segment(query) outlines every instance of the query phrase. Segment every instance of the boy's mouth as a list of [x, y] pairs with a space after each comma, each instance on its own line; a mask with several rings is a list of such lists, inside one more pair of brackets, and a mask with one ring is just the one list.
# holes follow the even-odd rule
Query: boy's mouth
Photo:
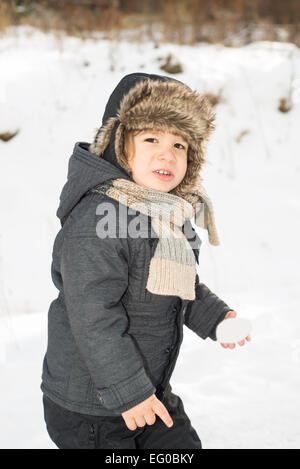
[[[159, 179], [165, 181], [170, 181], [174, 176], [172, 172], [167, 170], [161, 170], [165, 172], [157, 172], [158, 170], [154, 171], [153, 170], [153, 174]], [[163, 174], [167, 172], [170, 174]]]

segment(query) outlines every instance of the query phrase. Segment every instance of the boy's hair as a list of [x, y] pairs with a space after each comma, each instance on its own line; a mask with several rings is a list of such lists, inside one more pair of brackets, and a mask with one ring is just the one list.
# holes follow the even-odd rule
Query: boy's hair
[[124, 154], [128, 162], [130, 157], [134, 144], [134, 137], [143, 132], [142, 130], [132, 129], [134, 130], [129, 130], [125, 129], [124, 134]]
[[123, 153], [128, 167], [127, 172], [129, 173], [130, 177], [132, 177], [132, 173], [131, 168], [130, 168], [128, 163], [129, 161], [132, 157], [132, 153], [134, 149], [134, 137], [139, 134], [143, 132], [143, 130], [134, 129], [130, 130], [125, 129], [124, 132], [124, 142]]

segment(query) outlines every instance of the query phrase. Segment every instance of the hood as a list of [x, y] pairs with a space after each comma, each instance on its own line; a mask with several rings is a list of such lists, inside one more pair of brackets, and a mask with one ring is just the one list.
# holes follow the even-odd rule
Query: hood
[[102, 158], [99, 157], [88, 150], [90, 144], [86, 142], [76, 142], [73, 152], [69, 160], [67, 181], [62, 190], [60, 197], [60, 203], [56, 214], [60, 220], [62, 226], [71, 211], [77, 204], [88, 190], [97, 185], [109, 179], [122, 178], [131, 179], [125, 171]]

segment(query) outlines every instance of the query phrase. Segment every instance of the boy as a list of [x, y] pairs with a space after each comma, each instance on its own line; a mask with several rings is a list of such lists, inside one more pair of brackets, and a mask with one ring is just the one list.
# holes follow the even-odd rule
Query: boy
[[[201, 240], [193, 230], [190, 220], [194, 215], [197, 225], [207, 229], [210, 243], [219, 244], [211, 203], [200, 182], [200, 172], [205, 160], [205, 144], [213, 127], [214, 116], [208, 102], [181, 82], [167, 77], [142, 73], [134, 73], [124, 77], [113, 92], [106, 106], [102, 124], [91, 145], [84, 142], [77, 143], [69, 163], [68, 180], [63, 189], [57, 214], [63, 225], [55, 240], [53, 252], [52, 279], [59, 291], [58, 298], [51, 303], [48, 318], [48, 345], [43, 365], [42, 385], [45, 419], [49, 435], [59, 448], [178, 448], [201, 449], [201, 442], [184, 410], [181, 399], [171, 392], [170, 378], [176, 363], [183, 337], [184, 324], [201, 337], [215, 339], [216, 326], [227, 317], [233, 317], [237, 314], [200, 282], [196, 270]], [[204, 217], [197, 218], [204, 204]], [[222, 344], [231, 347], [235, 344]]]

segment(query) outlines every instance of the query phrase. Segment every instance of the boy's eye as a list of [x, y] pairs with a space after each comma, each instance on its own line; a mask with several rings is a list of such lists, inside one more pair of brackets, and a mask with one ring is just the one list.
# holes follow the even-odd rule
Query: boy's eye
[[181, 145], [182, 149], [185, 149], [185, 145], [184, 147], [181, 143], [176, 143], [176, 145]]
[[146, 141], [151, 140], [156, 140], [158, 139], [152, 138], [147, 138]]
[[[184, 147], [181, 143], [177, 143], [174, 145], [181, 145], [182, 149], [185, 149], [185, 145]], [[155, 138], [147, 138], [146, 141], [151, 140], [158, 140]]]

